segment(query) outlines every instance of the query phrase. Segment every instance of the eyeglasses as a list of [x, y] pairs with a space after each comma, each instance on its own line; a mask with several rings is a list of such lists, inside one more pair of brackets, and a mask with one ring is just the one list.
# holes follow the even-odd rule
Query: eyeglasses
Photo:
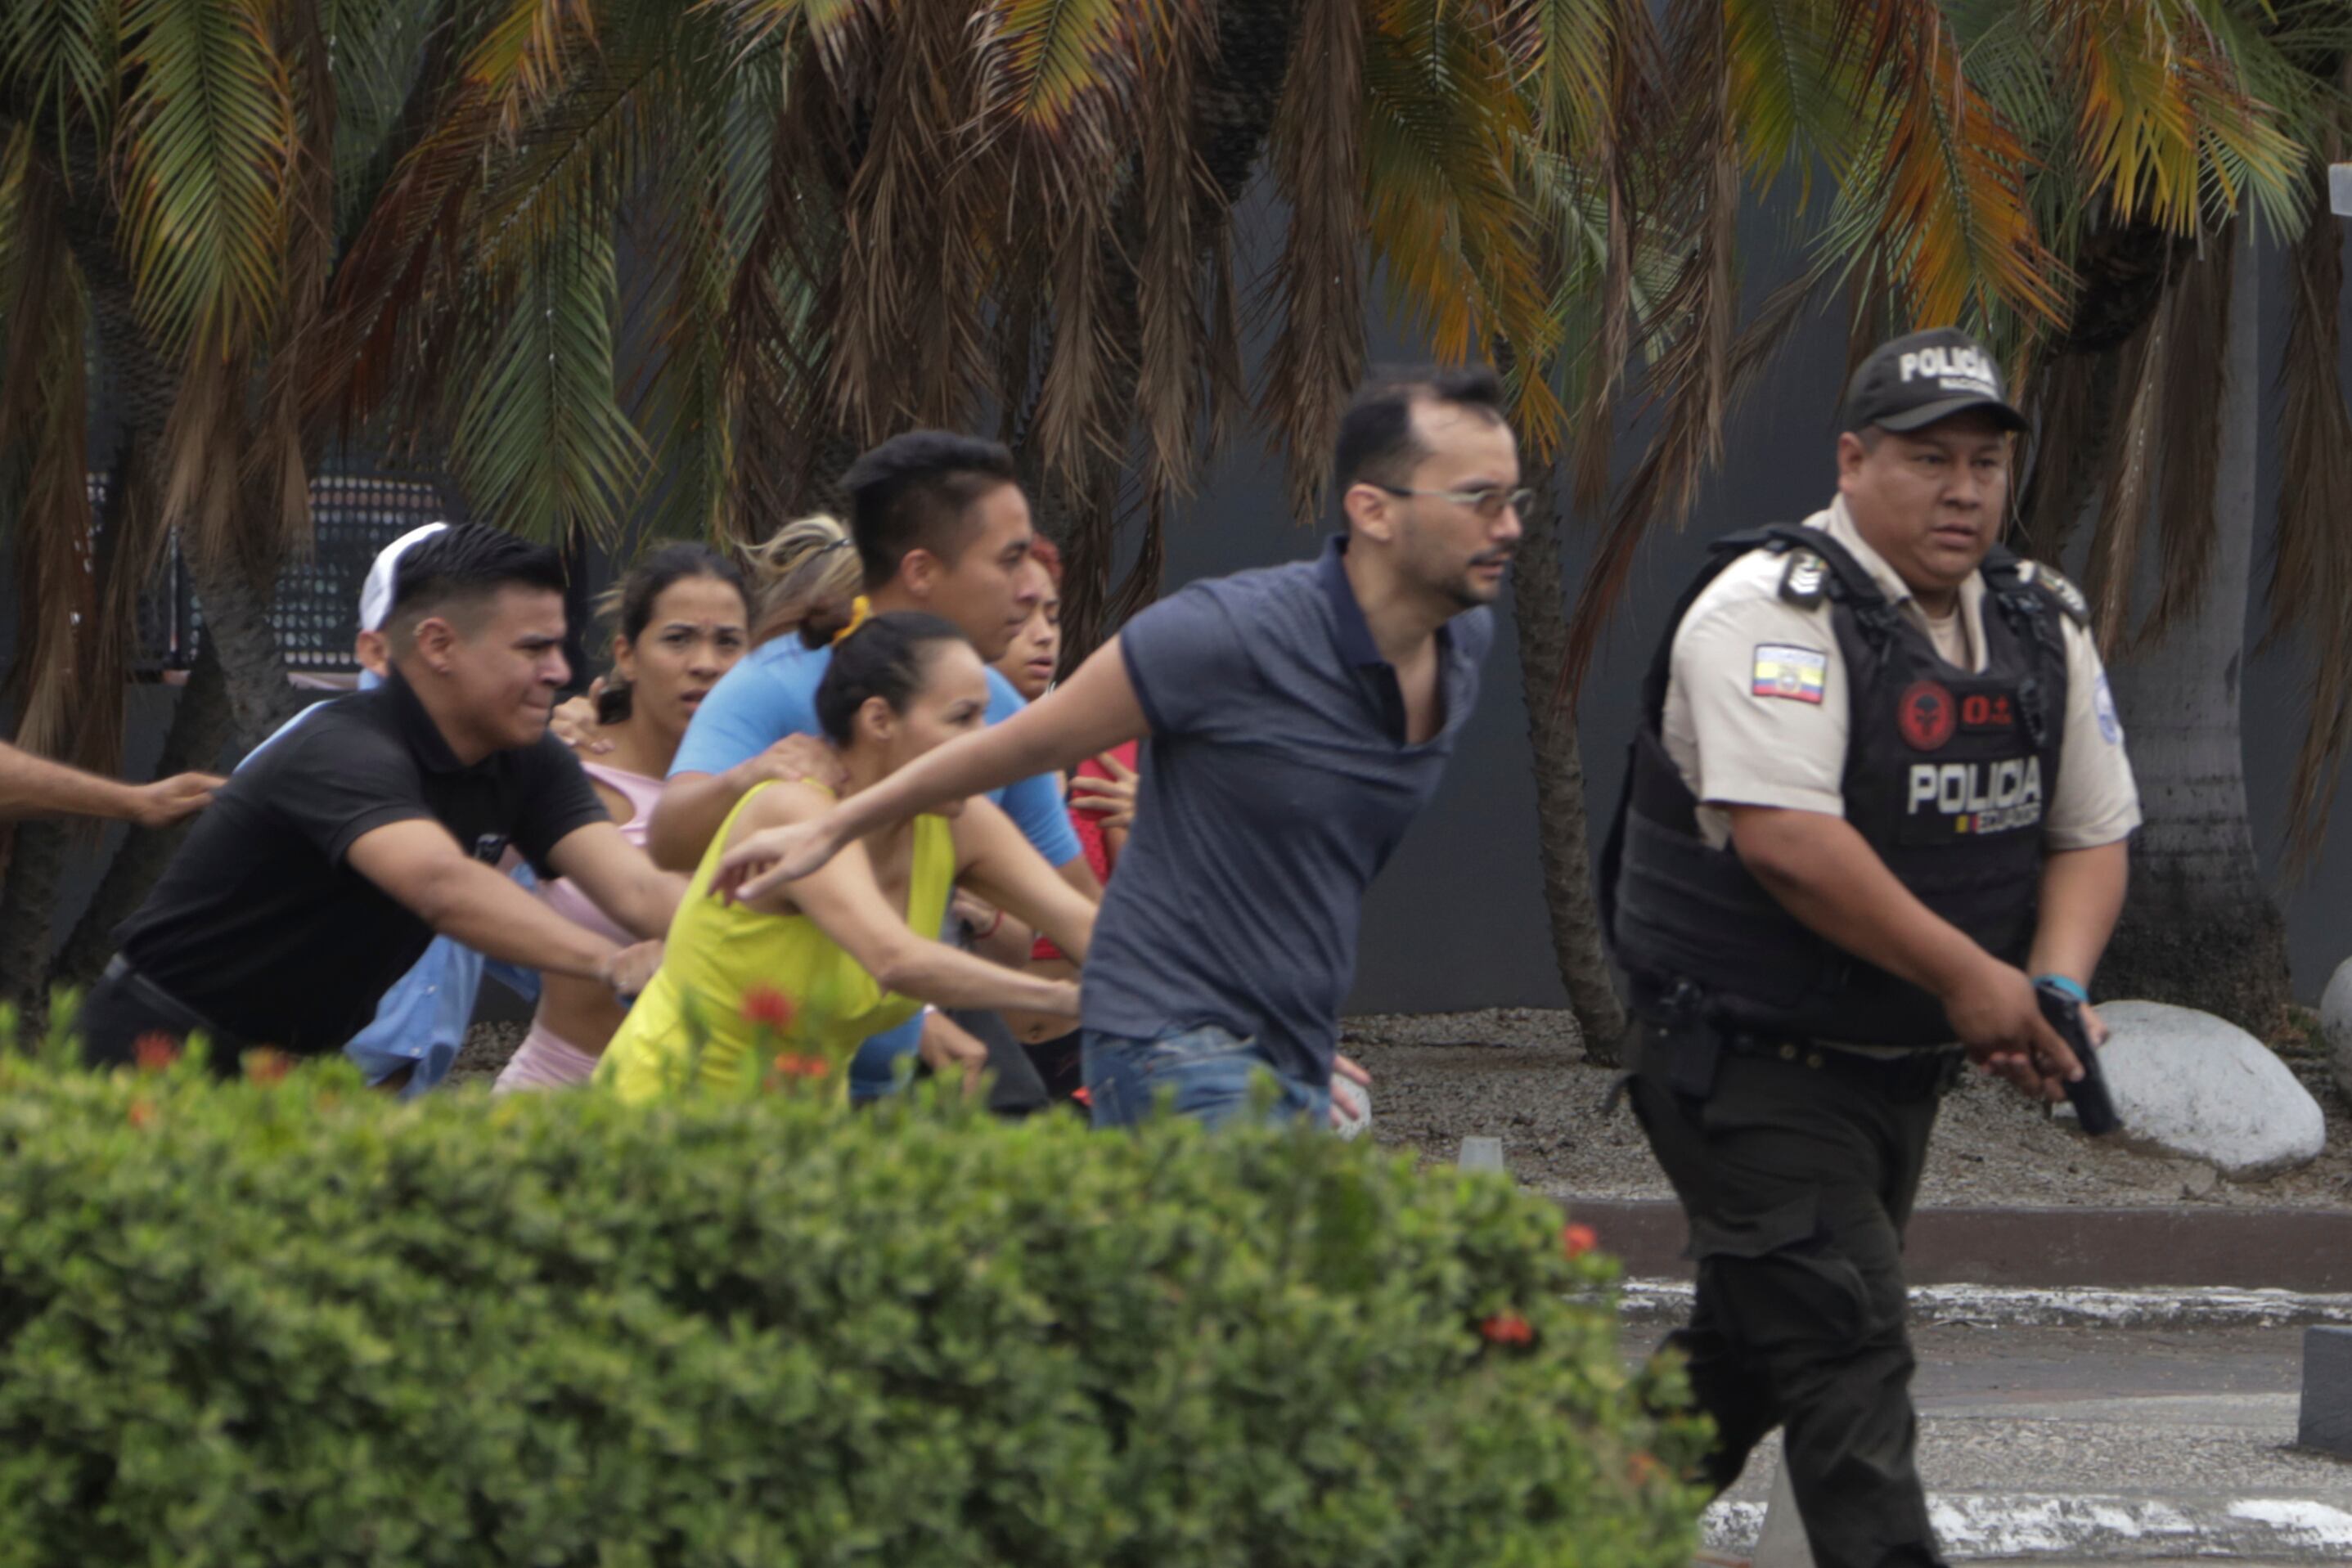
[[1440, 490], [1397, 486], [1375, 481], [1365, 481], [1374, 487], [1396, 496], [1437, 498], [1471, 508], [1484, 518], [1497, 518], [1507, 507], [1523, 514], [1533, 505], [1536, 493], [1530, 488], [1505, 489], [1487, 486], [1466, 490]]

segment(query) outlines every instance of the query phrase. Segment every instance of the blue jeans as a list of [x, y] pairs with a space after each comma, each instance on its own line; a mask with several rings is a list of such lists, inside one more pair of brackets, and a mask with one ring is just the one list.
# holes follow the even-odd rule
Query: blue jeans
[[1262, 1073], [1271, 1079], [1277, 1092], [1266, 1115], [1274, 1122], [1304, 1121], [1312, 1128], [1328, 1125], [1330, 1099], [1328, 1082], [1314, 1084], [1283, 1072], [1255, 1039], [1244, 1039], [1213, 1024], [1143, 1040], [1087, 1030], [1083, 1041], [1084, 1070], [1095, 1128], [1132, 1127], [1154, 1114], [1160, 1095], [1170, 1096], [1166, 1110], [1214, 1128], [1254, 1114], [1253, 1082]]

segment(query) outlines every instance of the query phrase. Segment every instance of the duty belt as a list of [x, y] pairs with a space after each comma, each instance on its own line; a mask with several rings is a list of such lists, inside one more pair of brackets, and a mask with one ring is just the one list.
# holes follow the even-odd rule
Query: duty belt
[[1808, 1071], [1822, 1071], [1870, 1085], [1895, 1099], [1911, 1099], [1945, 1091], [1957, 1080], [1965, 1065], [1965, 1053], [1958, 1047], [1924, 1048], [1897, 1056], [1874, 1057], [1808, 1040], [1771, 1039], [1741, 1032], [1723, 1035], [1724, 1050], [1733, 1057], [1780, 1062]]
[[173, 1028], [191, 1034], [203, 1033], [212, 1044], [215, 1071], [232, 1071], [247, 1042], [219, 1026], [140, 972], [123, 955], [118, 953], [110, 962], [103, 974], [103, 982], [115, 985], [142, 1005], [165, 1019]]

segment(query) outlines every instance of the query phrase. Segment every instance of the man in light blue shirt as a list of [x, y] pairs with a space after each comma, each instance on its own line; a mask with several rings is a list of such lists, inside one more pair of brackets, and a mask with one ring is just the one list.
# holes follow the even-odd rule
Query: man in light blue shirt
[[[843, 480], [853, 499], [849, 537], [811, 538], [788, 567], [793, 580], [845, 591], [812, 591], [813, 612], [796, 626], [761, 628], [767, 639], [723, 678], [700, 706], [677, 752], [663, 798], [649, 824], [648, 848], [658, 865], [690, 873], [744, 793], [794, 764], [775, 747], [788, 737], [818, 735], [814, 695], [831, 657], [831, 636], [853, 613], [846, 600], [859, 590], [870, 612], [920, 611], [941, 616], [964, 631], [985, 663], [1000, 658], [1038, 600], [1040, 583], [1030, 560], [1033, 522], [1009, 453], [999, 444], [937, 431], [916, 431], [893, 438], [859, 458]], [[1068, 819], [1057, 777], [1045, 773], [989, 793], [1045, 858], [1090, 897], [1101, 894]], [[1028, 1110], [1045, 1102], [1027, 1058], [994, 1015], [957, 1014], [956, 1020], [989, 1046], [998, 1108]], [[898, 1059], [917, 1048], [920, 1019], [866, 1043], [852, 1064], [852, 1093], [863, 1097], [889, 1091]], [[991, 667], [988, 724], [1003, 722], [1026, 706], [1009, 682]]]
[[[345, 1045], [343, 1052], [360, 1067], [371, 1085], [396, 1089], [406, 1099], [422, 1093], [445, 1079], [468, 1030], [483, 976], [488, 972], [528, 1001], [538, 998], [541, 977], [533, 970], [489, 959], [446, 937], [436, 936], [415, 966], [384, 995], [371, 1023]], [[397, 563], [408, 549], [448, 526], [437, 521], [404, 534], [380, 551], [362, 586], [356, 655], [362, 667], [358, 683], [362, 691], [381, 685], [386, 656], [381, 628], [389, 611]], [[303, 709], [253, 749], [238, 765], [240, 769], [327, 705], [322, 702]], [[528, 865], [518, 865], [512, 875], [527, 888], [536, 882]]]

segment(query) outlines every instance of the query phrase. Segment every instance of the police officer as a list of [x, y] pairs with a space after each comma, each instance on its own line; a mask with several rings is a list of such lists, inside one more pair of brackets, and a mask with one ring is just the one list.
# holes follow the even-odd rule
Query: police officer
[[1940, 1097], [1969, 1059], [2048, 1099], [2082, 1071], [2039, 1013], [2033, 980], [2045, 977], [2082, 1000], [2126, 894], [2127, 837], [2139, 821], [2136, 790], [2081, 593], [2061, 577], [1998, 546], [2022, 416], [2006, 401], [1994, 359], [1959, 331], [1940, 329], [1885, 343], [1853, 375], [1838, 445], [1839, 497], [1800, 528], [1774, 528], [1722, 540], [1682, 603], [1647, 678], [1632, 771], [1602, 870], [1608, 924], [1640, 1020], [1630, 1086], [1643, 1129], [1688, 1214], [1698, 1285], [1692, 1322], [1670, 1339], [1721, 1437], [1704, 1479], [1720, 1490], [1737, 1479], [1753, 1445], [1782, 1425], [1793, 1491], [1821, 1568], [1937, 1563], [1916, 1469], [1901, 1247]]

